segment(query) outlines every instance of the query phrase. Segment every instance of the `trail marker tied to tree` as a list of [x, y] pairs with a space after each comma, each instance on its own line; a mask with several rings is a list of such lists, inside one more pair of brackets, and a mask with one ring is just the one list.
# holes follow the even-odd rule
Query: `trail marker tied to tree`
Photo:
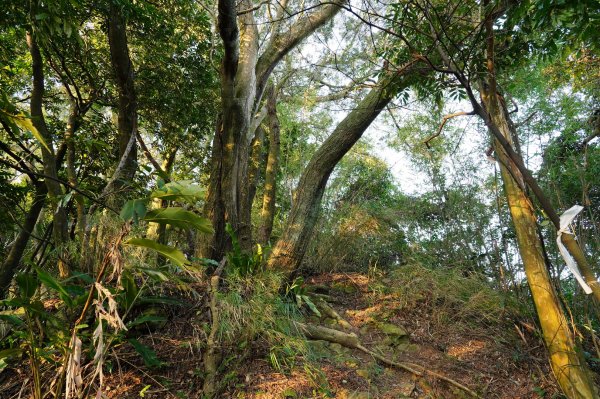
[[569, 226], [584, 207], [579, 205], [575, 205], [560, 215], [560, 229], [558, 232], [556, 240], [559, 250], [567, 265], [579, 283], [586, 294], [591, 294], [592, 290], [582, 277], [578, 269], [577, 264], [562, 242], [562, 234], [575, 234], [570, 231]]

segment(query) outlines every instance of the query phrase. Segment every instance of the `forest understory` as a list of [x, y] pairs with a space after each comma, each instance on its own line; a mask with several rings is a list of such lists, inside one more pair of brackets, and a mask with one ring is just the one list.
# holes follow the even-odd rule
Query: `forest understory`
[[[305, 340], [305, 349], [298, 353], [279, 353], [286, 365], [275, 364], [269, 354], [273, 349], [260, 339], [245, 346], [237, 342], [229, 343], [223, 354], [228, 360], [218, 383], [218, 398], [353, 398], [357, 399], [438, 398], [467, 398], [475, 396], [437, 377], [441, 375], [467, 387], [482, 398], [562, 398], [550, 369], [540, 334], [531, 315], [526, 315], [513, 299], [494, 292], [480, 278], [461, 276], [451, 272], [436, 273], [422, 266], [407, 265], [389, 274], [376, 270], [372, 273], [330, 273], [312, 276], [306, 283], [307, 292], [317, 305], [326, 300], [335, 313], [322, 312], [319, 317], [308, 308], [294, 317], [304, 322], [357, 335], [364, 345], [394, 362], [411, 364], [423, 374], [418, 375], [387, 364], [362, 351], [326, 340]], [[145, 358], [129, 343], [116, 344], [107, 356], [103, 398], [201, 398], [205, 374], [202, 362], [204, 343], [201, 327], [204, 323], [203, 300], [192, 306], [191, 298], [184, 296], [180, 305], [153, 307], [140, 311], [145, 315], [160, 316], [161, 320], [138, 325], [135, 333], [138, 340], [153, 352]], [[31, 371], [26, 361], [12, 365], [0, 375], [0, 397], [8, 399], [30, 397], [28, 384]], [[49, 300], [43, 305], [51, 311], [55, 301]], [[43, 379], [51, 381], [54, 376], [46, 374]], [[206, 289], [199, 284], [195, 289]], [[456, 291], [446, 290], [449, 285]]]

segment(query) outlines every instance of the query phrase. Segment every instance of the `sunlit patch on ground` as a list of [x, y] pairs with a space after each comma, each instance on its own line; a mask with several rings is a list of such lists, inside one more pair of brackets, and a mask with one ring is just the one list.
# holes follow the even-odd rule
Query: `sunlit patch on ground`
[[453, 345], [449, 347], [447, 351], [448, 355], [456, 358], [460, 360], [464, 360], [464, 359], [472, 356], [478, 352], [486, 348], [486, 342], [479, 340], [468, 340], [467, 342], [457, 345]]

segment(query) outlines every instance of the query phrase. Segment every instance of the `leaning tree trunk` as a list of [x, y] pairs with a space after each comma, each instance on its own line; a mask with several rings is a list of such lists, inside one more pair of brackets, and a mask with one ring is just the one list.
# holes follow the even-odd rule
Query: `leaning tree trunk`
[[578, 346], [561, 307], [559, 299], [550, 278], [543, 254], [542, 244], [538, 234], [536, 217], [533, 205], [525, 193], [526, 179], [514, 161], [515, 155], [520, 159], [513, 149], [513, 137], [517, 137], [511, 126], [501, 100], [498, 95], [495, 71], [493, 22], [490, 17], [486, 20], [487, 42], [487, 64], [488, 74], [486, 83], [482, 84], [481, 94], [485, 108], [486, 122], [494, 137], [494, 145], [500, 165], [504, 188], [516, 233], [519, 250], [542, 330], [543, 337], [548, 351], [553, 372], [563, 392], [571, 399], [592, 399], [598, 397], [586, 363]]
[[44, 182], [37, 182], [35, 185], [35, 192], [32, 204], [25, 219], [20, 232], [12, 245], [8, 254], [0, 267], [0, 299], [5, 297], [14, 275], [29, 241], [31, 233], [34, 229], [40, 214], [45, 204], [48, 191], [47, 186]]
[[205, 212], [211, 219], [216, 232], [211, 239], [199, 241], [199, 255], [219, 260], [229, 245], [224, 232], [224, 226], [229, 223], [237, 235], [242, 248], [247, 251], [251, 250], [252, 243], [251, 230], [251, 192], [248, 183], [248, 165], [251, 136], [254, 132], [250, 130], [252, 115], [257, 112], [268, 79], [273, 70], [283, 57], [309, 35], [334, 17], [347, 0], [336, 0], [328, 4], [320, 6], [318, 10], [311, 13], [303, 14], [284, 32], [279, 31], [282, 25], [274, 22], [270, 40], [266, 46], [263, 54], [259, 56], [259, 36], [253, 13], [253, 2], [249, 0], [236, 1], [232, 0], [219, 0], [218, 9], [218, 21], [219, 33], [224, 45], [224, 54], [221, 71], [221, 122], [212, 145], [219, 148], [213, 148], [211, 163], [211, 175]]
[[[553, 286], [544, 260], [541, 243], [537, 231], [536, 217], [534, 211], [533, 205], [523, 191], [524, 184], [519, 171], [513, 167], [509, 158], [496, 141], [495, 146], [500, 163], [502, 179], [517, 237], [517, 242], [536, 309], [549, 355], [551, 365], [557, 380], [563, 391], [570, 398], [595, 398], [594, 388], [588, 372], [587, 366], [576, 343]], [[495, 122], [505, 132], [508, 126], [497, 116], [492, 116]]]
[[310, 160], [301, 177], [296, 192], [296, 198], [294, 202], [281, 237], [277, 242], [268, 261], [268, 268], [281, 270], [291, 275], [298, 269], [306, 251], [320, 210], [320, 205], [329, 176], [337, 164], [359, 139], [372, 122], [386, 106], [400, 91], [408, 86], [410, 79], [414, 72], [415, 63], [411, 62], [399, 72], [394, 74], [389, 74], [380, 81], [378, 86], [372, 88], [362, 101], [339, 123], [333, 132], [318, 149]]
[[[131, 138], [137, 128], [137, 101], [134, 83], [134, 69], [130, 58], [125, 20], [116, 5], [111, 3], [108, 19], [108, 40], [110, 49], [112, 69], [117, 86], [118, 94], [118, 140], [119, 148], [118, 159], [120, 160], [126, 152]], [[137, 170], [137, 148], [135, 144], [129, 151], [119, 179], [112, 188], [116, 191], [130, 186]], [[119, 199], [118, 203], [123, 202]]]
[[280, 125], [276, 109], [277, 95], [274, 89], [269, 95], [267, 102], [267, 110], [269, 147], [265, 175], [265, 180], [263, 198], [263, 203], [261, 213], [261, 223], [259, 228], [258, 241], [262, 244], [267, 244], [271, 236], [274, 221], [275, 211], [275, 205], [277, 188], [276, 186], [279, 161], [280, 143]]

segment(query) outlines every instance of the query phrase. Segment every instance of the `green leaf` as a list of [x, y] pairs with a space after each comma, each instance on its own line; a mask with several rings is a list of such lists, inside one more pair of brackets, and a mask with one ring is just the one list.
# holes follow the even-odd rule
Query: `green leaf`
[[123, 273], [121, 281], [123, 286], [125, 297], [125, 308], [130, 309], [133, 305], [138, 296], [139, 290], [132, 274], [127, 272]]
[[182, 301], [174, 298], [166, 297], [155, 296], [151, 296], [149, 297], [143, 297], [139, 299], [139, 303], [142, 304], [158, 304], [169, 305], [184, 306], [187, 304]]
[[0, 109], [0, 114], [6, 118], [10, 120], [15, 124], [22, 129], [30, 131], [33, 135], [42, 145], [49, 152], [51, 152], [50, 148], [48, 144], [44, 138], [35, 127], [32, 122], [32, 120], [22, 113], [12, 114], [3, 109]]
[[148, 239], [140, 238], [132, 238], [128, 240], [123, 244], [142, 247], [154, 250], [170, 260], [178, 266], [183, 267], [187, 266], [189, 263], [184, 254], [179, 250], [173, 247], [157, 243], [156, 241]]
[[67, 205], [71, 199], [73, 194], [73, 191], [71, 191], [62, 196], [62, 197], [59, 202], [58, 206], [63, 208], [67, 206]]
[[204, 198], [205, 193], [204, 189], [190, 181], [180, 181], [176, 182], [169, 182], [153, 192], [150, 198], [158, 198], [166, 200], [181, 200], [193, 203]]
[[21, 348], [10, 348], [12, 349], [1, 350], [0, 353], [0, 372], [5, 368], [8, 366], [7, 362], [5, 361], [11, 358], [16, 357], [21, 355], [23, 351]]
[[35, 278], [36, 277], [29, 273], [19, 273], [15, 278], [20, 291], [19, 290], [21, 298], [31, 298], [35, 293], [39, 284], [39, 280]]
[[45, 285], [49, 288], [55, 290], [66, 305], [70, 307], [72, 304], [72, 299], [65, 287], [57, 280], [49, 274], [38, 268], [36, 268], [39, 280]]
[[149, 211], [144, 218], [145, 221], [163, 224], [169, 224], [173, 226], [185, 229], [189, 229], [193, 228], [201, 232], [208, 234], [212, 234], [214, 231], [210, 221], [206, 218], [201, 217], [194, 213], [186, 210], [180, 207], [167, 207], [169, 208], [157, 209]]
[[120, 213], [120, 217], [125, 221], [133, 220], [134, 223], [137, 224], [139, 219], [143, 219], [146, 214], [147, 210], [147, 205], [148, 199], [134, 199], [126, 202], [123, 207]]
[[24, 321], [19, 318], [19, 317], [12, 314], [0, 314], [0, 321], [5, 321], [16, 326], [20, 326], [24, 324]]
[[127, 328], [129, 329], [135, 326], [146, 323], [151, 322], [149, 323], [156, 322], [163, 322], [167, 321], [167, 318], [161, 316], [151, 315], [143, 315], [128, 323], [127, 324]]
[[133, 338], [127, 340], [134, 348], [142, 358], [146, 366], [151, 368], [156, 367], [161, 367], [164, 363], [157, 357], [156, 352], [149, 347], [141, 343], [137, 340]]

